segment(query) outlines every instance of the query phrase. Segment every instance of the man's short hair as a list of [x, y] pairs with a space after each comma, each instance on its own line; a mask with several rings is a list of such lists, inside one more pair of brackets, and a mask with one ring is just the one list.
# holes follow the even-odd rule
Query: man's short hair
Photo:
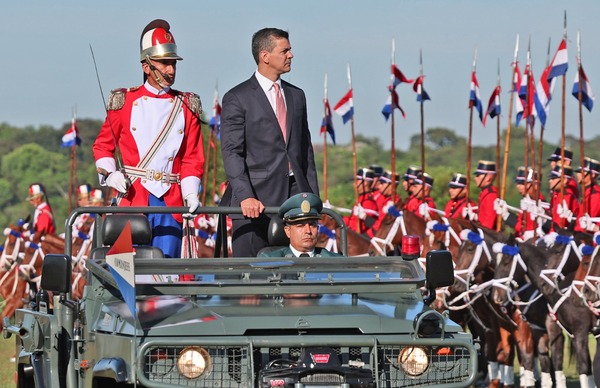
[[259, 55], [261, 51], [265, 50], [271, 52], [275, 45], [274, 39], [289, 39], [289, 32], [276, 28], [264, 28], [256, 32], [255, 32], [252, 38], [252, 54], [257, 65], [259, 62]]

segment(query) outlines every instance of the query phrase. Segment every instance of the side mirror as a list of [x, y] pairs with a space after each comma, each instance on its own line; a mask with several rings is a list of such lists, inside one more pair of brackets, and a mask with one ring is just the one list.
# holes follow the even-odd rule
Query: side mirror
[[62, 254], [47, 254], [44, 259], [42, 269], [42, 275], [40, 287], [44, 290], [56, 293], [68, 293], [71, 289], [71, 259], [69, 256]]
[[451, 253], [446, 250], [438, 250], [434, 251], [430, 251], [426, 257], [426, 287], [429, 291], [429, 296], [423, 300], [426, 304], [430, 304], [435, 298], [435, 292], [436, 288], [450, 286], [454, 283], [454, 271], [452, 257]]

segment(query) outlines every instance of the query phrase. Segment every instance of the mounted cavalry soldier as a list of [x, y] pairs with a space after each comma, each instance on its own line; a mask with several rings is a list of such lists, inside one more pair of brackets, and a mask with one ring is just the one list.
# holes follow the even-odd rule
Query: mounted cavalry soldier
[[[198, 195], [204, 163], [204, 156], [200, 125], [201, 103], [197, 94], [177, 91], [171, 88], [175, 80], [177, 61], [183, 60], [177, 53], [177, 46], [167, 21], [157, 19], [148, 24], [143, 30], [140, 41], [140, 60], [145, 84], [133, 88], [112, 90], [107, 107], [107, 117], [93, 146], [94, 155], [101, 184], [110, 186], [119, 192], [118, 199], [119, 206], [183, 206], [185, 200], [191, 214], [200, 206]], [[152, 244], [162, 249], [166, 257], [181, 257], [182, 218], [181, 214], [150, 214], [148, 217], [153, 228]]]
[[583, 204], [586, 206], [580, 206], [578, 217], [578, 221], [575, 227], [576, 231], [590, 232], [593, 233], [598, 232], [600, 223], [598, 220], [600, 217], [600, 187], [598, 184], [597, 179], [600, 172], [600, 162], [585, 156], [583, 165], [576, 170], [578, 181], [584, 188]]
[[372, 187], [375, 176], [375, 172], [367, 168], [359, 168], [356, 174], [356, 178], [354, 181], [356, 185], [356, 189], [359, 196], [358, 201], [354, 206], [352, 210], [352, 214], [343, 218], [348, 227], [358, 233], [362, 234], [367, 233], [369, 237], [373, 237], [373, 227], [379, 216], [378, 210], [378, 206], [372, 195]]
[[498, 189], [493, 185], [496, 175], [496, 163], [491, 161], [481, 160], [478, 163], [476, 171], [474, 172], [476, 185], [480, 190], [478, 202], [478, 209], [477, 213], [478, 217], [478, 222], [490, 229], [494, 229], [496, 225], [497, 215], [493, 205], [498, 197]]
[[472, 201], [467, 202], [467, 180], [465, 174], [455, 173], [452, 177], [448, 184], [448, 191], [450, 199], [446, 204], [444, 210], [447, 218], [460, 218], [467, 219], [467, 203], [473, 208], [476, 204]]
[[28, 191], [29, 195], [27, 198], [31, 205], [35, 207], [33, 222], [33, 230], [35, 233], [46, 234], [54, 234], [56, 231], [53, 213], [49, 203], [48, 203], [44, 186], [38, 183], [30, 184]]

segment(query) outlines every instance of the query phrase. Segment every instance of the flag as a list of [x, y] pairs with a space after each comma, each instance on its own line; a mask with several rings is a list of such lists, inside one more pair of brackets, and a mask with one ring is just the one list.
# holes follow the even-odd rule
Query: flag
[[81, 144], [81, 140], [79, 136], [75, 118], [72, 118], [71, 126], [70, 127], [63, 136], [62, 139], [62, 144], [60, 144], [64, 147], [71, 147], [75, 145], [79, 145]]
[[134, 259], [131, 231], [131, 223], [128, 221], [115, 243], [106, 254], [106, 261], [121, 293], [134, 318], [136, 317], [136, 305], [135, 282]]
[[518, 62], [515, 62], [514, 64], [513, 83], [513, 87], [512, 91], [518, 93], [521, 82], [521, 79], [520, 70], [518, 66]]
[[548, 75], [548, 81], [559, 76], [566, 74], [568, 67], [568, 58], [567, 47], [565, 39], [563, 39], [560, 44], [550, 65], [551, 68]]
[[475, 107], [478, 112], [480, 120], [483, 121], [482, 108], [482, 103], [481, 101], [479, 87], [475, 71], [473, 71], [472, 74], [471, 86], [470, 89], [469, 108]]
[[393, 109], [399, 109], [402, 114], [403, 118], [405, 118], [405, 113], [399, 104], [399, 98], [397, 93], [394, 87], [390, 85], [389, 89], [390, 93], [384, 106], [382, 110], [382, 114], [384, 115], [386, 122], [391, 114]]
[[219, 96], [218, 91], [215, 87], [214, 95], [212, 112], [212, 116], [209, 121], [210, 127], [217, 136], [218, 137], [220, 132], [221, 114], [221, 110], [222, 110], [221, 106], [219, 102]]
[[424, 76], [420, 75], [415, 81], [413, 85], [413, 89], [417, 94], [417, 101], [420, 102], [427, 100], [430, 100], [430, 98], [426, 91], [424, 90], [423, 85]]
[[[521, 79], [521, 83], [518, 94], [520, 101], [521, 99], [522, 109], [517, 111], [517, 120], [516, 125], [518, 126], [521, 118], [530, 118], [530, 120], [534, 120], [534, 107], [535, 91], [533, 79], [534, 79], [531, 69], [529, 64], [526, 66]], [[531, 126], [533, 121], [530, 121]]]
[[354, 113], [353, 104], [352, 89], [350, 89], [340, 100], [334, 107], [335, 113], [341, 116], [344, 124], [352, 118]]
[[401, 83], [413, 83], [414, 80], [410, 80], [405, 77], [404, 75], [398, 68], [395, 64], [391, 64], [392, 78], [392, 83], [394, 87], [395, 87]]
[[548, 76], [551, 70], [551, 66], [547, 66], [544, 70], [537, 84], [533, 98], [535, 110], [534, 108], [533, 114], [538, 117], [540, 121], [542, 126], [545, 126], [548, 113], [549, 113], [549, 106], [553, 89], [554, 90], [555, 78], [549, 80]]
[[483, 124], [485, 127], [487, 116], [491, 117], [492, 119], [500, 115], [501, 111], [500, 98], [501, 87], [498, 85], [494, 90], [489, 100], [488, 107], [485, 115], [483, 119]]
[[324, 107], [325, 111], [321, 126], [320, 133], [323, 134], [326, 132], [329, 133], [333, 143], [335, 146], [335, 134], [333, 126], [332, 116], [330, 104], [328, 99], [324, 99]]
[[591, 112], [593, 107], [593, 103], [595, 98], [588, 79], [584, 71], [582, 66], [580, 66], [579, 70], [576, 74], [573, 87], [572, 93], [575, 98], [579, 100], [579, 80], [581, 77], [581, 103]]

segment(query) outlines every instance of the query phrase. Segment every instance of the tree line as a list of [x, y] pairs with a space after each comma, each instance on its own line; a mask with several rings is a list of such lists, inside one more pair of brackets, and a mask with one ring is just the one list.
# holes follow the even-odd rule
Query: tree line
[[[33, 214], [33, 210], [27, 201], [28, 187], [31, 183], [41, 183], [45, 186], [49, 200], [55, 214], [58, 232], [64, 231], [64, 222], [68, 216], [69, 208], [74, 209], [75, 203], [69, 204], [69, 189], [72, 148], [61, 147], [61, 138], [71, 124], [66, 122], [60, 129], [48, 126], [18, 128], [5, 123], [0, 123], [0, 225], [8, 225]], [[452, 129], [436, 127], [427, 129], [425, 135], [425, 159], [426, 171], [435, 179], [432, 196], [438, 208], [443, 209], [448, 199], [447, 184], [454, 172], [467, 173], [467, 139], [456, 134]], [[354, 202], [352, 150], [351, 143], [327, 146], [328, 184], [328, 199], [334, 206], [351, 208]], [[77, 125], [82, 144], [75, 149], [76, 161], [76, 173], [74, 187], [86, 183], [99, 188], [91, 146], [102, 124], [102, 120], [88, 119], [78, 119]], [[357, 166], [362, 168], [376, 163], [390, 170], [390, 146], [378, 138], [359, 135], [355, 138]], [[511, 129], [511, 147], [508, 160], [506, 191], [505, 199], [508, 203], [518, 205], [520, 198], [514, 184], [517, 167], [523, 165], [525, 152], [525, 129], [520, 127]], [[421, 165], [421, 135], [414, 135], [410, 140], [407, 150], [396, 150], [396, 172], [402, 174], [409, 165]], [[207, 193], [205, 205], [214, 206], [212, 195], [214, 182], [218, 185], [225, 179], [218, 141], [214, 141], [217, 152], [216, 179], [213, 179], [213, 156], [208, 157], [209, 170], [204, 189]], [[472, 147], [472, 167], [479, 159], [496, 161], [496, 144]], [[323, 150], [322, 137], [313, 135], [313, 144], [320, 187], [323, 195]], [[547, 194], [548, 155], [553, 152], [557, 144], [544, 143], [542, 193]], [[574, 166], [578, 164], [579, 139], [568, 136], [565, 141], [566, 146], [575, 152]], [[586, 142], [586, 149], [591, 150], [600, 148], [600, 136]], [[208, 151], [210, 130], [206, 125], [203, 129], [205, 155]], [[470, 197], [475, 200], [479, 193], [472, 179]], [[501, 144], [502, 158], [505, 145]], [[407, 196], [398, 187], [402, 197]], [[507, 132], [503, 131], [503, 143]], [[214, 155], [214, 147], [209, 154]], [[502, 162], [498, 168], [501, 173]]]

